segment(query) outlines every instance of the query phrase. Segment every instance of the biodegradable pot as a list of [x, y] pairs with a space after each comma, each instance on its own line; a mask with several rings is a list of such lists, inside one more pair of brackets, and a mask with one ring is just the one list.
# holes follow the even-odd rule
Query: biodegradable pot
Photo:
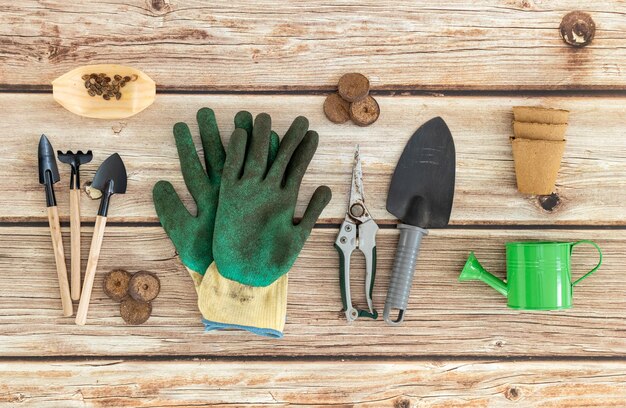
[[513, 130], [515, 138], [519, 138], [535, 140], [565, 141], [565, 134], [568, 124], [556, 124], [534, 123], [513, 121]]
[[568, 122], [569, 111], [560, 109], [555, 109], [532, 106], [518, 106], [513, 108], [514, 120], [518, 122], [529, 122], [551, 124], [567, 124]]
[[553, 192], [565, 145], [565, 141], [532, 140], [516, 138], [512, 140], [512, 146], [517, 182], [518, 191], [525, 194], [540, 195], [548, 195]]

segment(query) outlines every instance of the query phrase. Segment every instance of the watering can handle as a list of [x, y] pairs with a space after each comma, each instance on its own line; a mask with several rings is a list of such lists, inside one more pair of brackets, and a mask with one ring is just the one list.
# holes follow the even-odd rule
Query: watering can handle
[[588, 244], [593, 246], [598, 250], [599, 256], [599, 260], [596, 266], [588, 272], [578, 279], [572, 283], [572, 286], [574, 286], [586, 278], [593, 273], [598, 270], [601, 265], [603, 257], [602, 252], [598, 245], [594, 242], [589, 240], [582, 240], [576, 242], [572, 244], [571, 252], [573, 252], [573, 250], [576, 245], [583, 244]]

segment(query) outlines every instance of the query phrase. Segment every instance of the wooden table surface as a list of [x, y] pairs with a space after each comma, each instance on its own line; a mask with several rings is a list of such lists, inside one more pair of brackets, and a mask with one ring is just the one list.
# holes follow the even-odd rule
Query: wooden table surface
[[[0, 404], [37, 407], [234, 406], [326, 405], [379, 407], [466, 406], [624, 406], [626, 399], [626, 80], [626, 2], [618, 0], [578, 1], [516, 0], [488, 1], [258, 1], [120, 0], [86, 2], [18, 0], [4, 4], [0, 17], [0, 193]], [[320, 146], [300, 191], [298, 215], [317, 185], [328, 184], [334, 195], [291, 272], [285, 338], [275, 341], [240, 332], [203, 333], [193, 285], [158, 222], [151, 200], [151, 187], [159, 179], [171, 180], [190, 207], [194, 205], [183, 184], [171, 130], [176, 121], [187, 121], [196, 135], [195, 112], [205, 105], [215, 110], [225, 144], [232, 129], [232, 116], [241, 109], [272, 114], [274, 129], [282, 135], [296, 115], [305, 115], [320, 135]], [[406, 140], [420, 124], [434, 116], [443, 116], [453, 133], [457, 150], [457, 181], [450, 227], [432, 231], [423, 245], [405, 323], [400, 328], [362, 319], [348, 326], [341, 311], [337, 255], [332, 246], [346, 208], [354, 145], [361, 144], [366, 201], [381, 228], [378, 237], [378, 275], [374, 292], [375, 307], [383, 308], [397, 237], [395, 218], [384, 210], [389, 180]], [[93, 149], [95, 160], [82, 168], [83, 181], [89, 180], [100, 162], [114, 151], [123, 155], [129, 172], [128, 193], [113, 198], [87, 326], [81, 327], [62, 317], [43, 191], [37, 180], [37, 141], [45, 132], [56, 149]], [[574, 309], [534, 314], [507, 309], [505, 299], [482, 283], [457, 283], [457, 277], [471, 249], [488, 269], [504, 277], [504, 242], [528, 239], [572, 241], [592, 238], [604, 249], [602, 269], [576, 288]], [[51, 80], [80, 65], [110, 62], [130, 65], [146, 72], [157, 82], [157, 101], [144, 112], [125, 120], [88, 120], [64, 110], [51, 96]], [[571, 110], [566, 147], [554, 197], [532, 197], [517, 192], [510, 144], [512, 105], [543, 105]], [[163, 285], [150, 320], [142, 326], [126, 326], [99, 284], [104, 272], [117, 267], [157, 272]], [[323, 116], [322, 103], [344, 72], [366, 73], [383, 113], [371, 127], [332, 124]], [[597, 25], [596, 37], [590, 46], [576, 50], [561, 41], [558, 26], [563, 15], [578, 8], [590, 12]], [[66, 251], [69, 260], [68, 167], [60, 163], [62, 181], [56, 185]], [[98, 203], [83, 197], [83, 260], [87, 255]], [[591, 267], [597, 261], [592, 251], [582, 249], [574, 255], [575, 275]], [[353, 292], [363, 304], [361, 271], [353, 280]], [[354, 267], [363, 270], [362, 257], [356, 257]]]

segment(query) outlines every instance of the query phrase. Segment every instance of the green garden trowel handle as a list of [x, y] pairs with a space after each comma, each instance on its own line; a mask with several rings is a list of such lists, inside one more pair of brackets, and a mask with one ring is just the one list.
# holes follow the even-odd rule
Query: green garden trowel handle
[[[397, 325], [402, 323], [407, 306], [420, 247], [423, 236], [429, 234], [426, 229], [404, 224], [400, 224], [397, 229], [400, 229], [400, 237], [398, 243], [389, 287], [385, 303], [384, 314], [384, 318], [385, 322], [391, 325]], [[397, 318], [392, 321], [391, 312], [396, 309], [400, 310], [399, 311]]]

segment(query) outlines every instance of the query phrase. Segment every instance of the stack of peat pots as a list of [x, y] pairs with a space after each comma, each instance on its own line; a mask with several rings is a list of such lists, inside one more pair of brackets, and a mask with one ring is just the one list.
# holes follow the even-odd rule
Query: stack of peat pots
[[514, 119], [513, 124], [514, 137], [511, 139], [518, 189], [521, 193], [536, 195], [548, 195], [554, 192], [556, 180], [565, 146], [565, 133], [567, 129], [569, 112], [565, 110], [523, 106], [513, 108]]

